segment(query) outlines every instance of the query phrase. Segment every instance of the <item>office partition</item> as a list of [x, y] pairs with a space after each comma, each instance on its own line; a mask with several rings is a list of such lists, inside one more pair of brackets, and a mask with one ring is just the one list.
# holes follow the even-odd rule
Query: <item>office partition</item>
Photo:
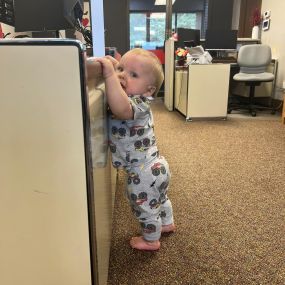
[[88, 101], [85, 91], [85, 83], [83, 59], [83, 48], [79, 42], [66, 40], [0, 40], [0, 83], [1, 87], [0, 102], [0, 203], [0, 284], [11, 285], [19, 284], [26, 285], [86, 285], [97, 284], [95, 231], [93, 199], [93, 184], [92, 177]]

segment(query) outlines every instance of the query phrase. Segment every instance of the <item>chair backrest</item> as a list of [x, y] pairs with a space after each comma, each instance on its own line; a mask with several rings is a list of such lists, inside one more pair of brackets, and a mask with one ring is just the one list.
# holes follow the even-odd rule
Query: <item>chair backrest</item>
[[258, 73], [265, 72], [267, 66], [270, 64], [271, 60], [271, 49], [268, 45], [260, 44], [252, 44], [250, 45], [245, 45], [241, 47], [239, 51], [238, 56], [237, 62], [241, 68], [241, 71], [245, 73]]

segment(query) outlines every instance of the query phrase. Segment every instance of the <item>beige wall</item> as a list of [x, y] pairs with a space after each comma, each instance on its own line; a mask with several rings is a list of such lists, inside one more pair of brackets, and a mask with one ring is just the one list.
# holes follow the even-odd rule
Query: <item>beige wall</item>
[[272, 52], [273, 57], [278, 58], [278, 70], [276, 84], [275, 98], [282, 100], [283, 94], [280, 89], [282, 86], [283, 81], [285, 81], [285, 30], [283, 27], [285, 23], [284, 17], [285, 5], [285, 0], [274, 0], [276, 1], [268, 0], [262, 0], [262, 13], [266, 11], [271, 11], [270, 22], [270, 26], [268, 31], [262, 31], [261, 35], [261, 39], [262, 43], [270, 45]]

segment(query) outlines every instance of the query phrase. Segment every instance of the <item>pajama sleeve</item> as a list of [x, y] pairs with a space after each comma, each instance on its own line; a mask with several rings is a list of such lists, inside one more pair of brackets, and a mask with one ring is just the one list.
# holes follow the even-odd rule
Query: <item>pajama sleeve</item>
[[143, 97], [132, 97], [130, 100], [131, 105], [133, 109], [134, 115], [133, 119], [136, 120], [142, 120], [149, 116], [150, 110], [150, 102], [147, 98]]

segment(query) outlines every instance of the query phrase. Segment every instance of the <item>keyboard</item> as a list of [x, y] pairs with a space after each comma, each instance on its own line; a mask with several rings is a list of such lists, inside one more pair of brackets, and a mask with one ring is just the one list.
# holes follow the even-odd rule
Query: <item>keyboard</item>
[[214, 57], [212, 60], [213, 63], [236, 63], [237, 61], [238, 60], [234, 57], [228, 57], [224, 56], [226, 57]]

